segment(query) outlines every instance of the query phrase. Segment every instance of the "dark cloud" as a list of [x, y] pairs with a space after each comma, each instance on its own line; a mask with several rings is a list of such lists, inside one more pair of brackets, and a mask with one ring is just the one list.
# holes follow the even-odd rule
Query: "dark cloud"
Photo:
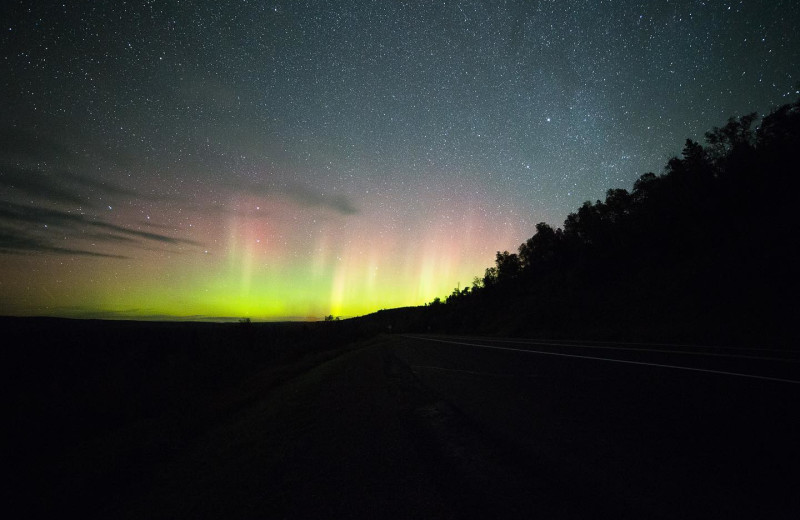
[[0, 254], [50, 253], [76, 255], [106, 258], [125, 259], [129, 257], [124, 256], [80, 249], [59, 247], [50, 244], [34, 237], [16, 233], [6, 230], [0, 230]]
[[78, 172], [108, 167], [119, 162], [120, 157], [111, 157], [107, 149], [85, 144], [81, 146], [82, 153], [78, 154], [62, 143], [70, 141], [66, 138], [55, 138], [45, 134], [18, 128], [0, 128], [0, 186], [10, 189], [10, 196], [20, 196], [70, 205], [78, 205], [91, 208], [95, 206], [91, 201], [93, 197], [112, 197], [128, 199], [165, 200], [165, 197], [143, 193]]
[[89, 221], [88, 223], [93, 226], [149, 240], [175, 245], [185, 244], [188, 245], [200, 246], [200, 243], [192, 240], [181, 239], [161, 234], [131, 229], [101, 221]]
[[[0, 222], [15, 231], [4, 233], [0, 253], [46, 252], [50, 253], [125, 258], [119, 255], [102, 253], [80, 248], [65, 248], [53, 242], [48, 234], [55, 230], [70, 236], [83, 243], [90, 241], [115, 247], [124, 244], [141, 247], [147, 241], [176, 246], [180, 245], [201, 246], [198, 242], [140, 228], [133, 228], [112, 223], [102, 218], [80, 213], [41, 207], [45, 204], [78, 207], [92, 210], [96, 206], [90, 202], [90, 196], [101, 197], [115, 197], [129, 200], [157, 198], [149, 196], [143, 196], [132, 190], [85, 175], [68, 171], [46, 172], [40, 169], [5, 165], [0, 170], [0, 188], [5, 188], [2, 193], [4, 200], [0, 200]], [[17, 202], [31, 198], [41, 205], [28, 205]], [[6, 133], [5, 137], [6, 143], [19, 144]], [[18, 134], [17, 142], [22, 140]]]
[[83, 234], [81, 238], [85, 238], [89, 240], [100, 241], [123, 243], [132, 244], [137, 244], [138, 240], [132, 237], [115, 234], [105, 233], [93, 233], [91, 234]]
[[296, 184], [289, 187], [282, 192], [294, 201], [303, 205], [321, 207], [333, 210], [344, 215], [352, 215], [358, 213], [358, 211], [349, 199], [342, 195], [336, 195], [328, 196], [314, 191], [308, 187], [300, 184]]
[[[4, 231], [0, 252], [10, 252], [33, 251], [125, 258], [119, 255], [99, 253], [77, 249], [68, 249], [53, 245], [45, 238], [35, 235], [34, 231], [41, 232], [45, 227], [73, 235], [82, 240], [90, 240], [112, 244], [126, 243], [139, 244], [142, 240], [159, 242], [170, 245], [184, 245], [201, 246], [199, 242], [131, 228], [114, 224], [82, 214], [31, 206], [27, 206], [8, 202], [0, 207], [0, 221], [7, 226], [16, 226], [21, 229], [13, 232]], [[84, 233], [86, 228], [96, 230], [89, 234]], [[36, 226], [31, 230], [31, 224]]]
[[38, 207], [21, 205], [10, 202], [5, 202], [0, 208], [0, 220], [8, 222], [13, 222], [32, 223], [66, 227], [78, 224], [89, 222], [85, 216], [81, 214], [74, 214], [58, 210], [54, 210]]
[[[98, 206], [91, 201], [99, 198], [113, 198], [131, 200], [168, 201], [190, 203], [180, 197], [144, 193], [82, 173], [77, 172], [85, 169], [85, 161], [56, 140], [19, 129], [1, 129], [0, 134], [0, 159], [7, 164], [0, 165], [0, 186], [10, 190], [9, 195], [20, 201], [20, 196], [65, 205], [93, 208]], [[233, 190], [252, 194], [281, 197], [303, 206], [330, 210], [343, 215], [354, 215], [359, 211], [348, 197], [336, 194], [332, 195], [317, 191], [312, 187], [298, 183], [277, 187], [270, 187], [254, 183], [241, 183], [227, 186]], [[197, 210], [205, 213], [226, 210], [221, 207], [198, 206]], [[46, 166], [50, 161], [59, 163], [59, 169], [52, 169]], [[142, 237], [158, 240], [152, 237]]]
[[256, 195], [263, 195], [283, 197], [303, 206], [321, 208], [331, 210], [343, 215], [353, 215], [358, 213], [358, 209], [354, 205], [345, 195], [327, 195], [320, 193], [305, 185], [299, 184], [291, 184], [285, 187], [275, 188], [257, 184], [241, 184], [229, 186], [235, 190]]
[[39, 169], [13, 166], [0, 167], [0, 187], [4, 187], [21, 192], [30, 197], [62, 204], [83, 206], [91, 208], [96, 206], [91, 201], [90, 195], [100, 195], [104, 197], [115, 197], [127, 200], [168, 200], [168, 197], [141, 193], [121, 186], [69, 171], [56, 171], [50, 172]]
[[0, 170], [0, 186], [17, 190], [30, 197], [47, 200], [63, 204], [93, 207], [87, 196], [80, 193], [72, 187], [65, 186], [58, 175], [46, 174], [39, 170], [7, 166]]

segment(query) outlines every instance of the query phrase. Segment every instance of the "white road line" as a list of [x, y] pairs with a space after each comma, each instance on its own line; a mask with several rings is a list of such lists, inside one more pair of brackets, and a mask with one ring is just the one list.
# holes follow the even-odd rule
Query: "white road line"
[[[593, 340], [588, 342], [598, 346], [607, 345], [628, 345], [633, 346], [637, 345], [649, 347], [693, 348], [695, 349], [700, 348], [720, 350], [770, 352], [786, 353], [783, 349], [752, 347], [714, 346], [715, 345], [668, 343], [656, 343], [613, 341], [603, 341]], [[525, 343], [528, 342], [560, 345], [570, 343], [574, 343], [580, 340], [570, 339], [556, 339], [548, 338], [534, 339], [512, 338], [503, 339], [499, 338], [462, 336], [451, 336], [449, 337], [460, 339], [475, 339], [491, 341], [505, 341]]]
[[588, 356], [541, 351], [508, 347], [494, 346], [429, 338], [420, 336], [408, 335], [406, 337], [419, 340], [476, 347], [497, 350], [503, 350], [535, 354], [603, 361], [635, 365], [648, 366], [717, 374], [772, 381], [796, 384], [800, 384], [800, 381], [787, 379], [723, 371], [682, 366], [661, 364]]
[[[589, 345], [573, 343], [559, 343], [536, 340], [528, 340], [476, 338], [479, 341], [488, 341], [524, 345], [531, 345], [561, 347], [586, 348], [591, 349], [618, 350], [636, 352], [650, 352], [670, 354], [681, 354], [697, 356], [718, 357], [726, 358], [749, 359], [768, 361], [777, 361], [795, 363], [800, 363], [800, 359], [793, 359], [735, 354], [726, 354], [706, 352], [695, 352], [680, 350], [672, 350], [640, 348], [606, 346], [600, 345]], [[697, 347], [700, 348], [716, 348], [714, 347]]]

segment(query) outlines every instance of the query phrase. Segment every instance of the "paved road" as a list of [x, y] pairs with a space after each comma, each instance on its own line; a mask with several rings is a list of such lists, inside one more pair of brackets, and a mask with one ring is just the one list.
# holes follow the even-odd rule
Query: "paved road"
[[[433, 336], [406, 336], [393, 341], [393, 354], [431, 391], [478, 430], [512, 453], [523, 480], [550, 479], [576, 491], [569, 500], [594, 500], [623, 516], [655, 518], [797, 518], [800, 513], [800, 440], [800, 359], [796, 353], [759, 348], [746, 349], [661, 345], [568, 342]], [[524, 490], [511, 492], [508, 500], [524, 500]]]
[[544, 355], [654, 367], [766, 380], [788, 383], [800, 384], [800, 352], [755, 347], [750, 348], [660, 344], [597, 342], [554, 340], [539, 340], [452, 336], [426, 336], [410, 335], [406, 337], [448, 345], [515, 352], [526, 355]]
[[[161, 398], [177, 403], [165, 413], [121, 423], [121, 426], [78, 443], [63, 443], [60, 416], [34, 406], [17, 409], [34, 410], [45, 427], [25, 429], [12, 446], [23, 464], [21, 496], [31, 517], [79, 509], [86, 518], [800, 518], [799, 365], [789, 353], [654, 345], [579, 344], [460, 337], [381, 336], [334, 351], [322, 351], [291, 362], [266, 366], [217, 389], [184, 395], [180, 388], [165, 387]], [[30, 379], [39, 396], [59, 395], [73, 381], [72, 398], [53, 401], [91, 434], [93, 424], [104, 424], [106, 405], [124, 405], [128, 400], [105, 400], [106, 383], [84, 387], [86, 377], [66, 379], [55, 395], [45, 379]], [[121, 362], [113, 374], [120, 378], [150, 378], [139, 366]], [[58, 440], [66, 447], [39, 452]]]

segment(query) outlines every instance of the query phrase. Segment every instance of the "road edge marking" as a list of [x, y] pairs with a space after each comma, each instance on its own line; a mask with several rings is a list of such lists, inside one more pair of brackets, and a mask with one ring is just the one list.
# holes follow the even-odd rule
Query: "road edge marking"
[[603, 361], [662, 368], [666, 368], [724, 375], [779, 382], [794, 384], [800, 384], [800, 381], [795, 380], [724, 371], [674, 365], [670, 365], [608, 358], [551, 352], [533, 350], [498, 346], [484, 345], [473, 343], [460, 342], [431, 338], [423, 336], [409, 335], [404, 335], [404, 337], [418, 340], [476, 347], [497, 350], [504, 350], [535, 354]]

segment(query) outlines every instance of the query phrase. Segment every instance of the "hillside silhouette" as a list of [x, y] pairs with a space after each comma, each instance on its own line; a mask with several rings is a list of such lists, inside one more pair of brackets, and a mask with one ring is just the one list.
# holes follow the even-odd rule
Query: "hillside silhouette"
[[731, 119], [705, 134], [705, 145], [687, 139], [681, 156], [670, 159], [661, 174], [645, 173], [635, 183], [632, 190], [609, 189], [604, 201], [586, 202], [557, 229], [543, 222], [536, 225], [536, 233], [514, 252], [497, 252], [496, 263], [469, 287], [455, 291], [444, 301], [436, 300], [422, 308], [387, 311], [386, 319], [405, 330], [458, 333], [480, 333], [672, 341], [755, 342], [788, 343], [797, 336], [794, 318], [798, 316], [796, 265], [798, 175], [800, 171], [800, 101], [782, 106], [761, 119], [754, 113]]

